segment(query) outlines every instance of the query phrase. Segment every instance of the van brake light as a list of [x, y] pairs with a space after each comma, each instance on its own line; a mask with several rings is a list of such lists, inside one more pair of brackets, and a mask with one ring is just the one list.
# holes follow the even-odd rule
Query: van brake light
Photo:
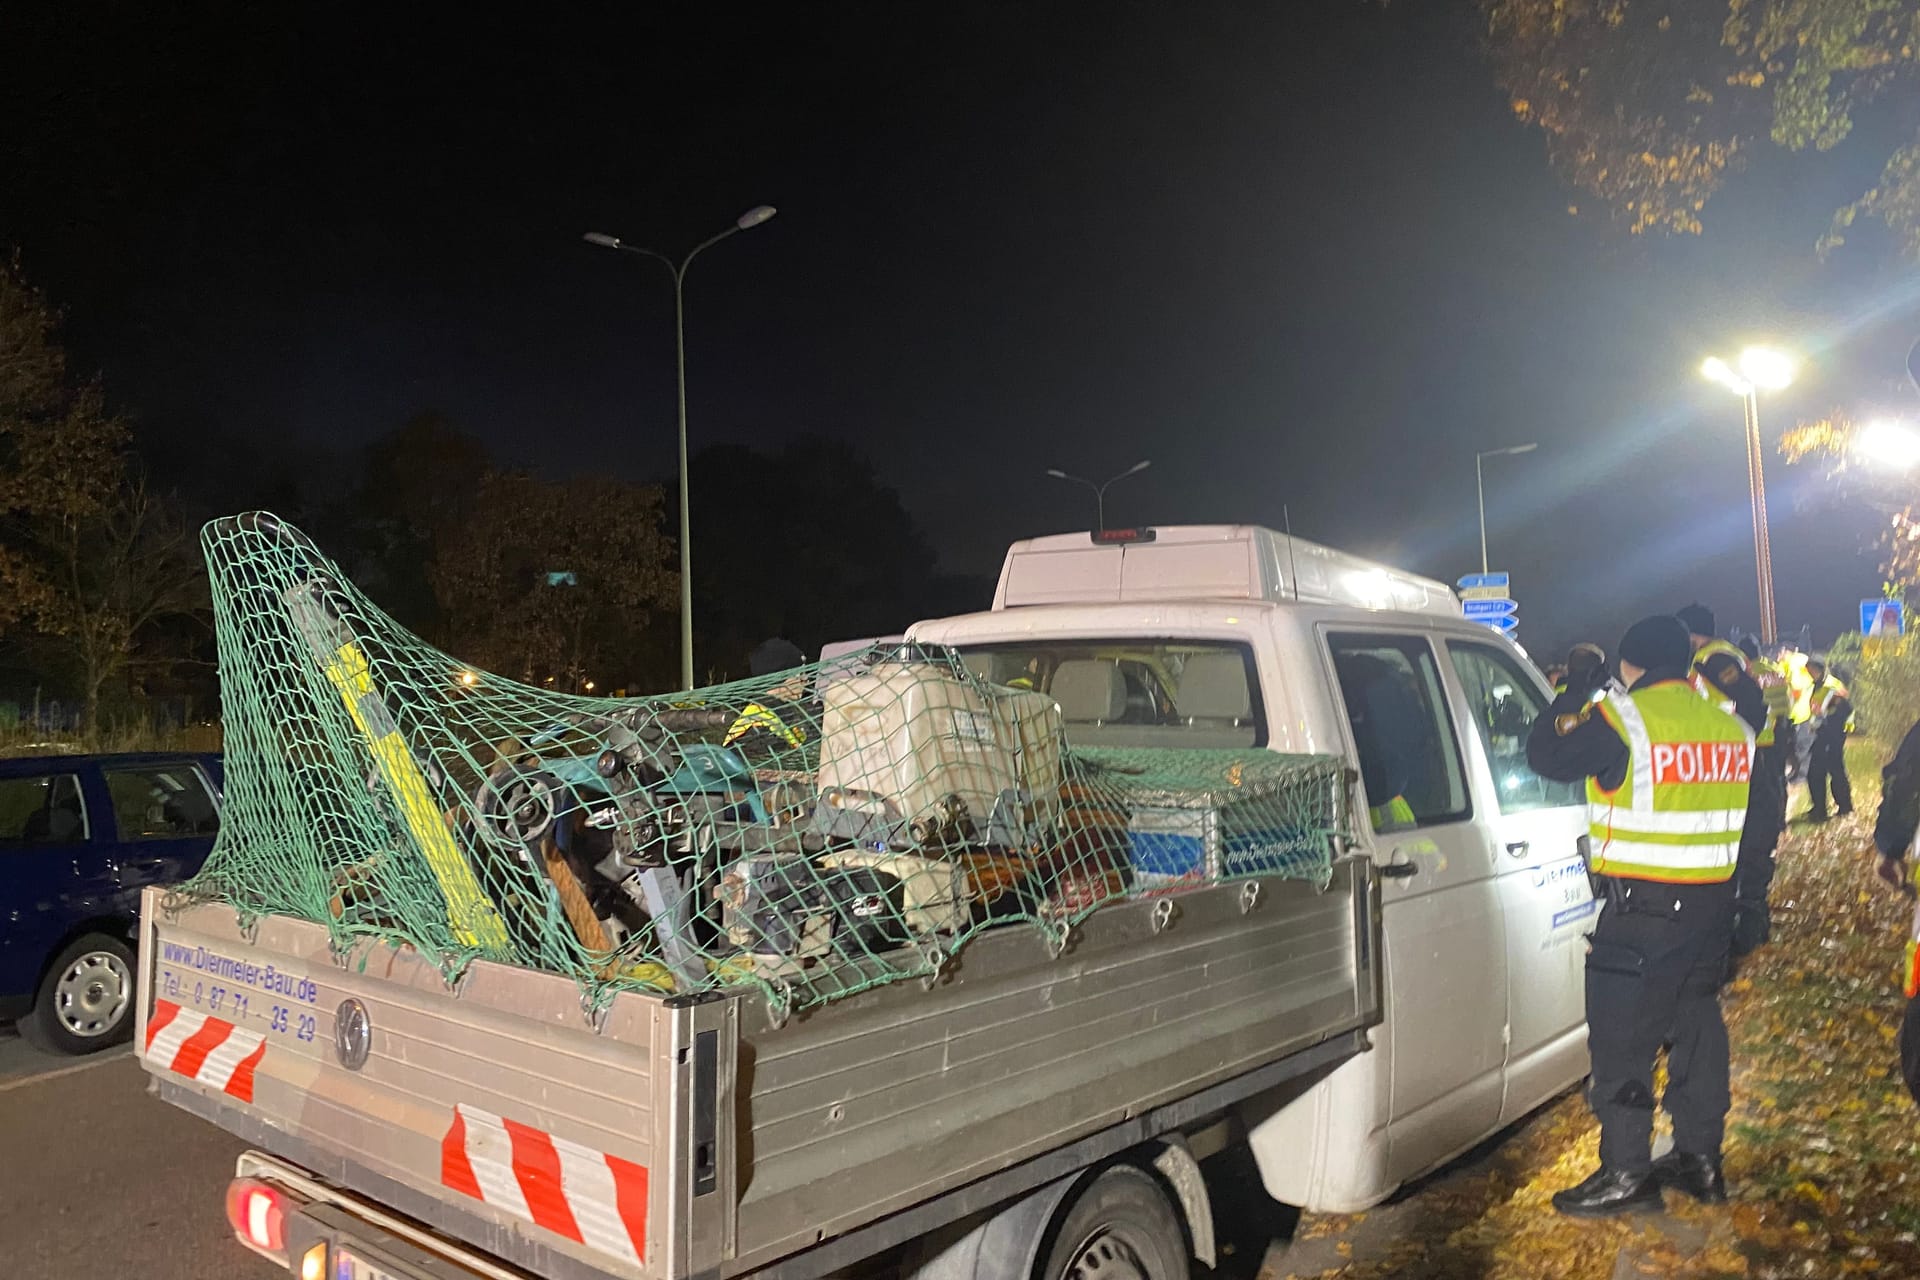
[[287, 1261], [285, 1228], [289, 1204], [286, 1194], [267, 1182], [252, 1178], [237, 1178], [228, 1187], [225, 1204], [228, 1221], [243, 1244], [256, 1251], [283, 1264]]
[[1154, 542], [1156, 538], [1156, 531], [1151, 528], [1115, 528], [1095, 530], [1091, 535], [1092, 542], [1097, 545], [1113, 545]]

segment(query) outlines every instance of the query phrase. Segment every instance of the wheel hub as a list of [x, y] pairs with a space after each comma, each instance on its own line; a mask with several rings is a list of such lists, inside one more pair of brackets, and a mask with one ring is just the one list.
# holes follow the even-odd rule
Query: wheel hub
[[117, 1027], [129, 1003], [132, 983], [128, 967], [119, 957], [107, 952], [90, 952], [77, 957], [62, 974], [53, 991], [56, 1016], [64, 1028], [73, 1036], [90, 1039], [109, 1034]]
[[1103, 1228], [1082, 1246], [1067, 1269], [1062, 1280], [1151, 1280], [1131, 1245], [1111, 1228]]

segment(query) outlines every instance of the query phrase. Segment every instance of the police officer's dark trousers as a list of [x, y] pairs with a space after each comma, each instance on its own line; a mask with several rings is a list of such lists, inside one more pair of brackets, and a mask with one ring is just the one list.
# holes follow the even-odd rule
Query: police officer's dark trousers
[[1850, 812], [1853, 806], [1850, 783], [1844, 763], [1844, 734], [1823, 731], [1816, 733], [1810, 750], [1808, 780], [1811, 811], [1816, 817], [1827, 814], [1827, 793], [1830, 779], [1833, 802], [1840, 814]]
[[1668, 1084], [1662, 1101], [1673, 1120], [1676, 1150], [1718, 1157], [1730, 1102], [1728, 1039], [1719, 1004], [1732, 928], [1733, 884], [1677, 886], [1604, 877], [1603, 907], [1586, 963], [1586, 1002], [1592, 1065], [1589, 1100], [1601, 1127], [1600, 1158], [1606, 1168], [1639, 1174], [1650, 1167], [1655, 1100], [1651, 1081], [1660, 1045], [1669, 1042]]
[[[1763, 778], [1769, 783], [1776, 810], [1774, 821], [1779, 827], [1784, 827], [1786, 820], [1787, 782], [1790, 772], [1789, 762], [1793, 751], [1791, 725], [1783, 722], [1776, 726], [1776, 742], [1771, 746], [1758, 748], [1753, 772], [1756, 782]], [[1773, 836], [1777, 840], [1778, 830]]]

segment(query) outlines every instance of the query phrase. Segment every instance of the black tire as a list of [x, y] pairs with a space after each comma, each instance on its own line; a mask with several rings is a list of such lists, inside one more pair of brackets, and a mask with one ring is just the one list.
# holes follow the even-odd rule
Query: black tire
[[1160, 1184], [1148, 1173], [1129, 1165], [1117, 1165], [1100, 1172], [1081, 1188], [1058, 1223], [1042, 1253], [1035, 1280], [1190, 1280], [1189, 1253], [1185, 1232]]
[[18, 1023], [22, 1038], [44, 1051], [67, 1055], [90, 1054], [127, 1041], [133, 1035], [136, 993], [134, 952], [123, 942], [105, 934], [86, 934], [67, 946], [48, 969], [35, 995], [33, 1009]]

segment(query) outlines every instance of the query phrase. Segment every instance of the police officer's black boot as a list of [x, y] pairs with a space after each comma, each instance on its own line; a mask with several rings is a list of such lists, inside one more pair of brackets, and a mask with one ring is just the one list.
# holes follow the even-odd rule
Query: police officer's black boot
[[1699, 1202], [1707, 1204], [1725, 1203], [1728, 1197], [1720, 1159], [1715, 1156], [1686, 1153], [1674, 1150], [1654, 1161], [1653, 1171], [1661, 1186], [1681, 1192]]
[[1561, 1214], [1583, 1218], [1603, 1218], [1631, 1212], [1660, 1211], [1664, 1206], [1660, 1181], [1653, 1171], [1638, 1173], [1609, 1169], [1604, 1166], [1580, 1184], [1553, 1195], [1552, 1204]]

